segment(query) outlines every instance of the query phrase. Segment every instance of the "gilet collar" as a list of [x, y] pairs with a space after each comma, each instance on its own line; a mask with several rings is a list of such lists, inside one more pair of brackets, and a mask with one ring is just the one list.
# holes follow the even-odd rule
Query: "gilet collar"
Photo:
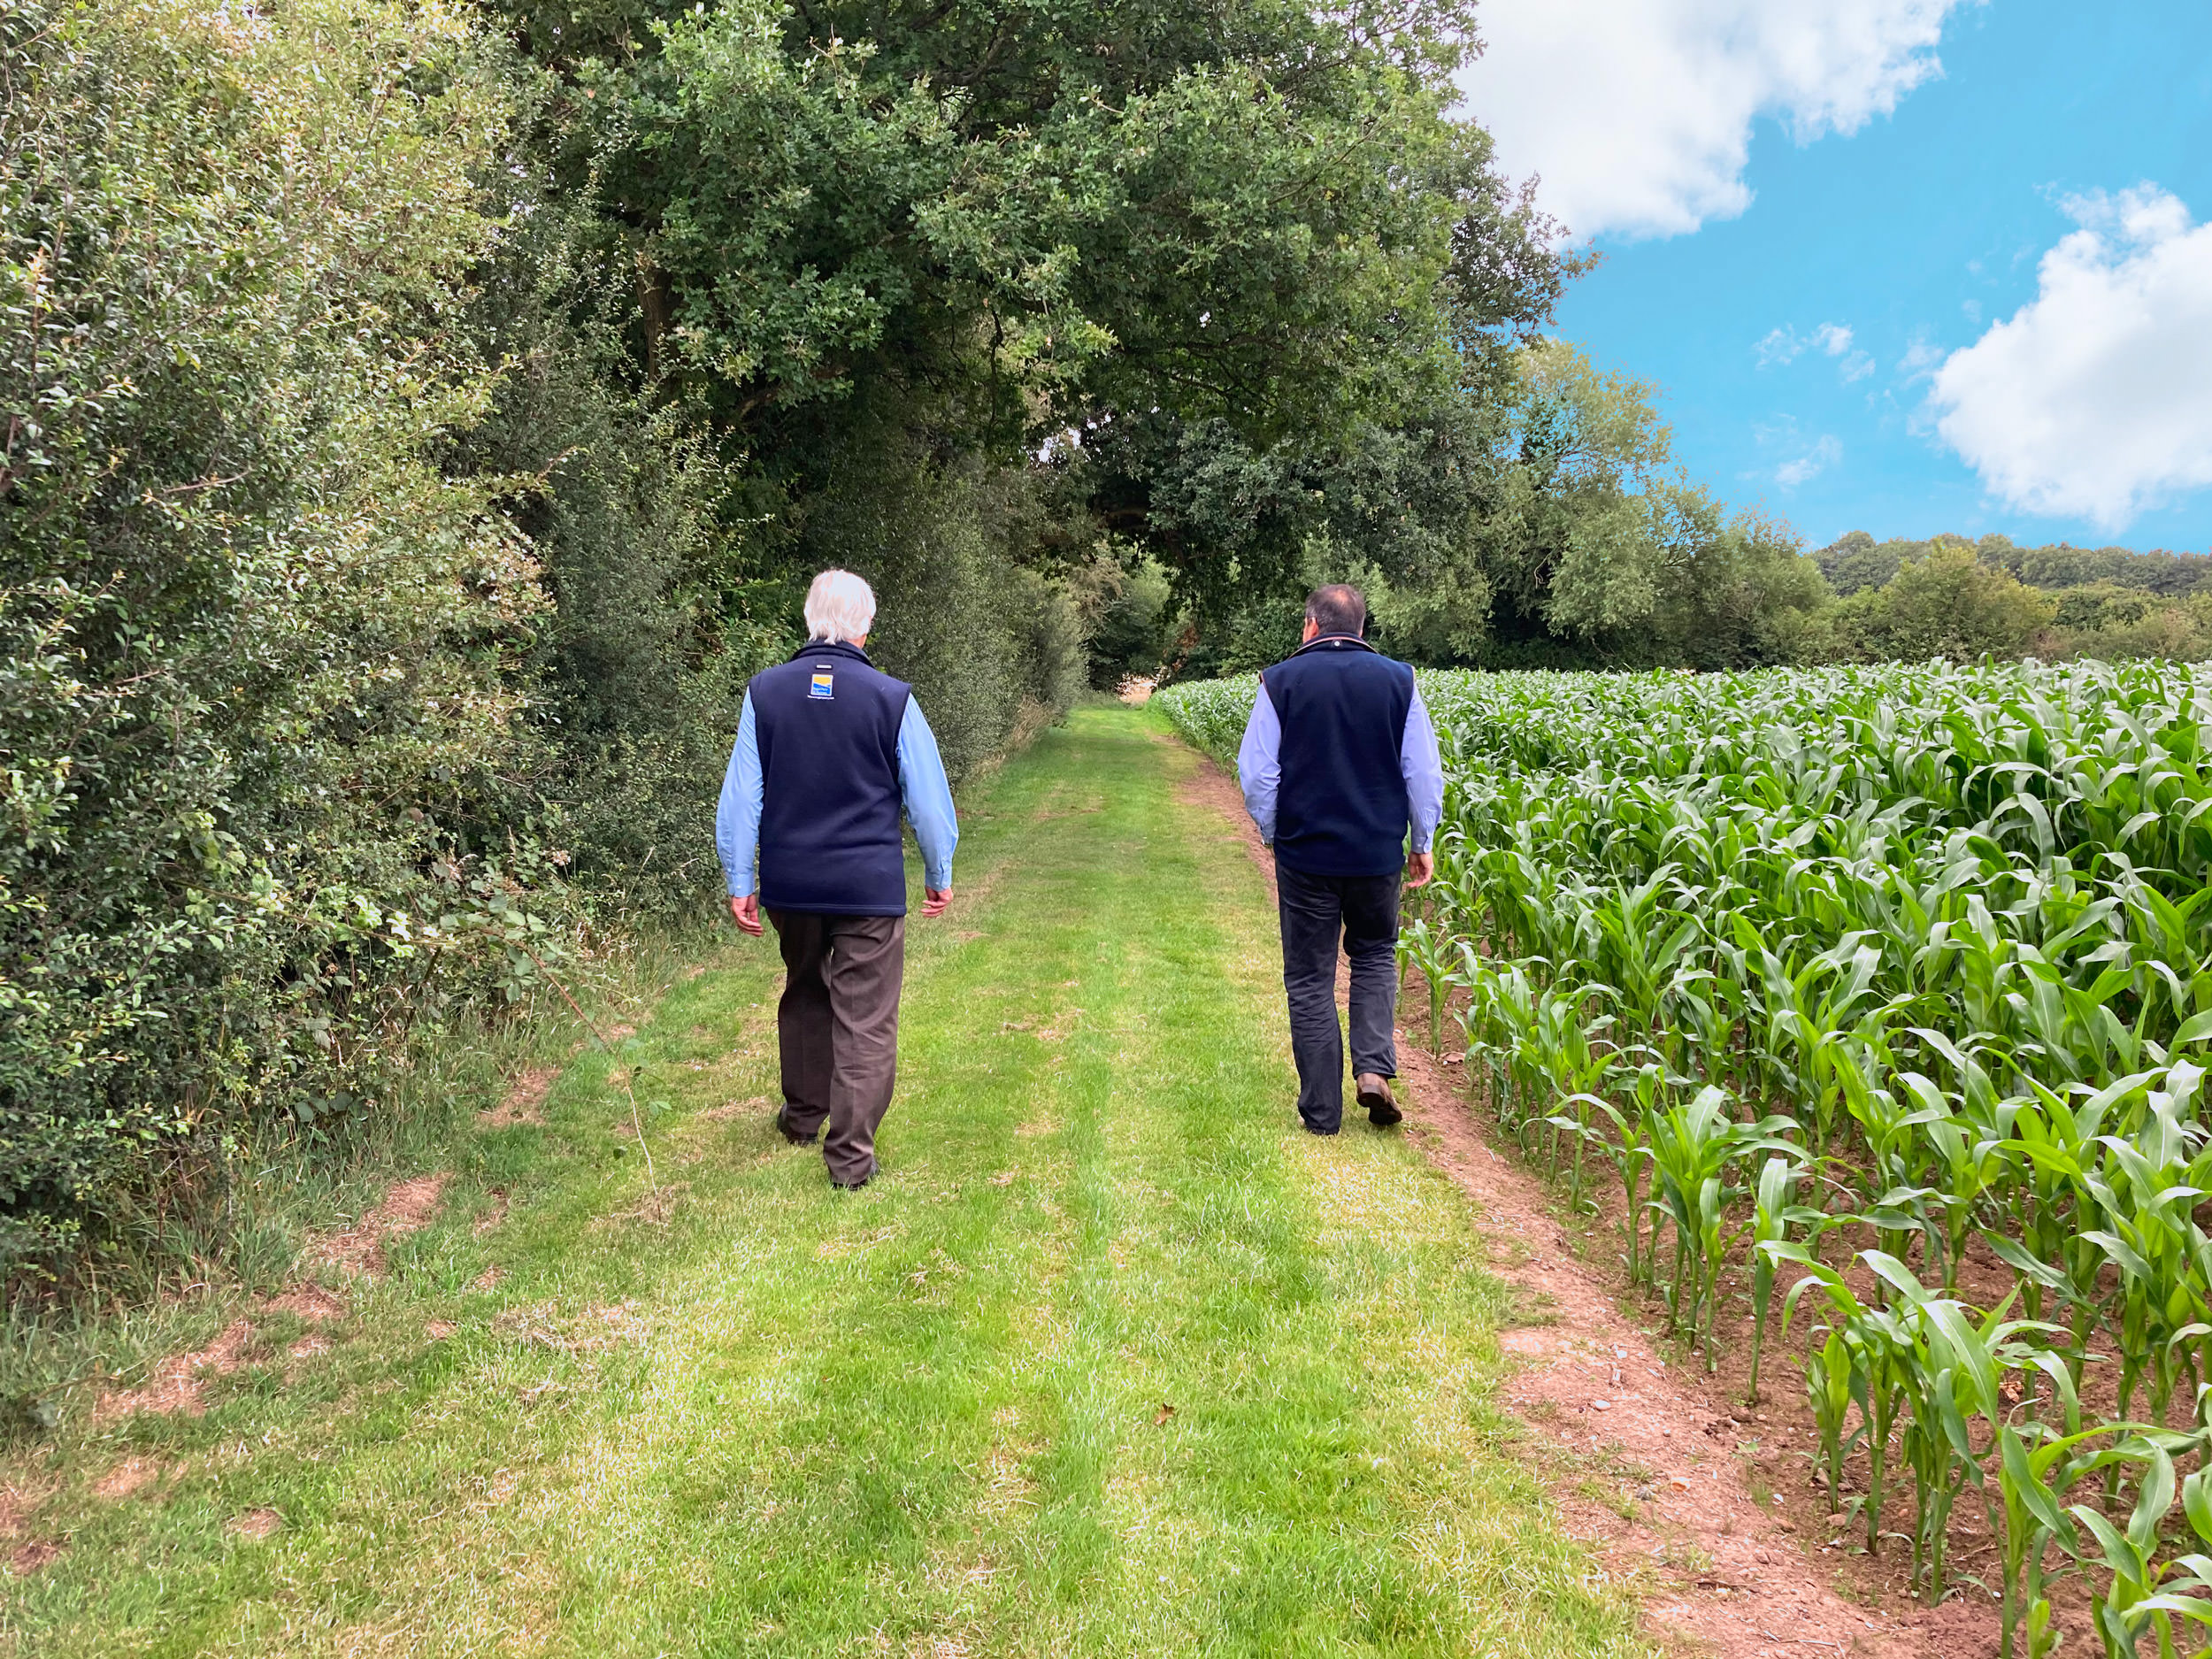
[[872, 667], [872, 663], [864, 651], [848, 643], [810, 640], [787, 660], [795, 661], [802, 657], [818, 656], [826, 653], [842, 655]]

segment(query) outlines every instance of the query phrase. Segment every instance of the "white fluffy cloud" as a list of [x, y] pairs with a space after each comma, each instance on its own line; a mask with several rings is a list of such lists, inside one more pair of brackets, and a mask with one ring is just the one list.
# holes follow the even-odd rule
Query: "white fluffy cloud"
[[1946, 15], [1967, 0], [1486, 0], [1480, 15], [1486, 52], [1463, 77], [1467, 111], [1493, 132], [1502, 165], [1516, 175], [1541, 174], [1540, 202], [1576, 235], [1674, 235], [1743, 211], [1751, 199], [1742, 177], [1755, 119], [1765, 114], [1784, 121], [1800, 142], [1857, 129], [1940, 70], [1934, 51]]
[[1775, 472], [1776, 481], [1786, 489], [1793, 488], [1806, 482], [1841, 458], [1840, 442], [1832, 435], [1823, 435], [1804, 453], [1783, 463]]
[[2108, 533], [2116, 532], [2146, 507], [2181, 491], [2212, 485], [2212, 224], [2195, 225], [2181, 200], [2147, 183], [2112, 197], [2099, 194], [2065, 203], [2079, 227], [2043, 256], [2038, 297], [1943, 362], [1933, 376], [1929, 400], [1938, 430], [1997, 496], [2018, 510], [2086, 518]]
[[1753, 432], [1759, 449], [1781, 458], [1770, 470], [1764, 463], [1757, 469], [1740, 475], [1747, 480], [1770, 479], [1786, 491], [1793, 490], [1840, 462], [1843, 453], [1841, 442], [1831, 434], [1808, 438], [1793, 416], [1781, 415], [1771, 421], [1755, 426]]
[[1854, 348], [1854, 332], [1849, 326], [1831, 322], [1820, 324], [1809, 336], [1801, 336], [1786, 326], [1774, 328], [1755, 348], [1760, 368], [1788, 365], [1810, 349], [1837, 360], [1839, 376], [1847, 384], [1862, 379], [1874, 372], [1875, 363], [1870, 353]]

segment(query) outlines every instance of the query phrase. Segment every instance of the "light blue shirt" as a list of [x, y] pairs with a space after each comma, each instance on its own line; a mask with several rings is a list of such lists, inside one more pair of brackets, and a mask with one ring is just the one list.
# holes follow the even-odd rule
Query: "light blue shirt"
[[[904, 809], [922, 855], [926, 887], [939, 892], [949, 888], [958, 836], [956, 815], [949, 786], [933, 733], [914, 698], [908, 697], [897, 739], [896, 751]], [[756, 890], [756, 862], [764, 792], [753, 703], [748, 691], [742, 705], [737, 735], [718, 802], [716, 821], [717, 845], [731, 896], [748, 896]]]
[[[1444, 780], [1439, 749], [1432, 725], [1417, 683], [1406, 717], [1400, 746], [1400, 766], [1409, 796], [1412, 852], [1428, 853], [1442, 810]], [[1279, 716], [1263, 684], [1258, 687], [1239, 753], [1239, 775], [1248, 811], [1266, 844], [1274, 842], [1280, 771], [1281, 727]]]

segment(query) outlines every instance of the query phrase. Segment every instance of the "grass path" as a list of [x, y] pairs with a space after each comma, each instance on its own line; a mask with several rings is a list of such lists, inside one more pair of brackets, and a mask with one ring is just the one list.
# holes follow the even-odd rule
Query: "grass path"
[[487, 1131], [430, 1226], [390, 1245], [391, 1271], [319, 1333], [271, 1315], [201, 1415], [73, 1421], [37, 1463], [11, 1465], [34, 1529], [67, 1547], [30, 1575], [0, 1581], [0, 1650], [27, 1654], [1087, 1655], [1301, 1654], [1605, 1655], [1640, 1652], [1632, 1603], [1561, 1536], [1495, 1403], [1500, 1299], [1455, 1190], [1400, 1140], [1356, 1128], [1324, 1141], [1298, 1132], [1264, 884], [1217, 818], [1178, 795], [1195, 761], [1143, 712], [1085, 710], [970, 797], [954, 914], [910, 927], [900, 1093], [880, 1143], [886, 1179], [849, 1198], [828, 1191], [819, 1160], [772, 1133], [773, 951], [737, 944], [670, 994], [638, 1037], [661, 1199], [621, 1133], [628, 1109], [595, 1056], [572, 1064], [547, 1102], [547, 1124]]

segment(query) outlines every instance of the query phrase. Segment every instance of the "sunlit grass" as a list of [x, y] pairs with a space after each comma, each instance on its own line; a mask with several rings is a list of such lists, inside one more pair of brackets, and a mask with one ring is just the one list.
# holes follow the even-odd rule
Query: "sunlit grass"
[[[1325, 1143], [1298, 1133], [1263, 886], [1241, 851], [1172, 788], [1188, 757], [1155, 741], [1155, 718], [1087, 710], [971, 799], [953, 916], [910, 929], [900, 1094], [881, 1139], [885, 1179], [851, 1197], [830, 1193], [818, 1155], [785, 1148], [757, 1101], [772, 1094], [772, 951], [737, 949], [671, 992], [638, 1034], [649, 1063], [635, 1086], [670, 1203], [652, 1207], [602, 1061], [580, 1059], [548, 1100], [548, 1125], [493, 1132], [438, 1223], [394, 1247], [393, 1278], [360, 1295], [326, 1355], [232, 1374], [205, 1417], [72, 1425], [15, 1474], [51, 1485], [32, 1524], [70, 1547], [35, 1576], [5, 1585], [0, 1632], [22, 1654], [150, 1653], [701, 1655], [1605, 1654], [1639, 1652], [1627, 1602], [1560, 1533], [1494, 1396], [1500, 1299], [1455, 1191], [1400, 1140], [1354, 1132]], [[158, 1462], [163, 1480], [114, 1500], [91, 1487], [127, 1452]], [[507, 1188], [508, 1218], [480, 1237], [471, 1226], [494, 1186]], [[226, 1529], [256, 1507], [283, 1517], [265, 1540]]]

